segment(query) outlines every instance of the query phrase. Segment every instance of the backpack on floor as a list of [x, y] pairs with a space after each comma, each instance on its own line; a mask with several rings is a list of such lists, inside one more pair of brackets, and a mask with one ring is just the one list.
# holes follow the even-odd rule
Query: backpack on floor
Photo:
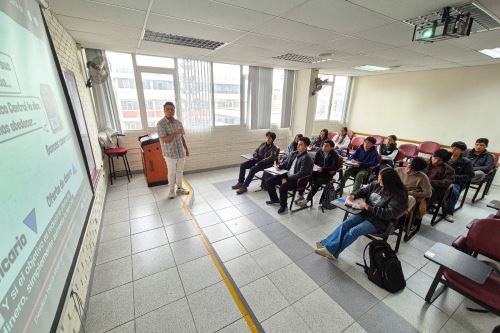
[[[403, 289], [406, 285], [406, 283], [400, 262], [395, 253], [387, 242], [383, 240], [373, 240], [365, 248], [363, 254], [364, 265], [357, 263], [359, 266], [363, 267], [368, 279], [380, 287], [385, 289], [391, 293], [395, 293]], [[367, 248], [369, 251], [370, 266], [367, 265], [366, 258], [366, 252]]]
[[330, 210], [334, 208], [336, 207], [331, 203], [338, 198], [338, 194], [335, 188], [334, 183], [329, 183], [324, 187], [320, 200], [320, 206], [323, 213], [325, 209]]

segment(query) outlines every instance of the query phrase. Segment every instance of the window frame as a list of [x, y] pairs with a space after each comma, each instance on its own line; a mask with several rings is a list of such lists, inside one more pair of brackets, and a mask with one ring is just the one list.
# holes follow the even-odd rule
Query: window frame
[[333, 95], [335, 88], [335, 81], [337, 76], [342, 76], [344, 75], [326, 74], [319, 73], [318, 78], [322, 75], [325, 76], [333, 77], [332, 82], [328, 82], [325, 86], [331, 86], [332, 88], [330, 94], [326, 119], [317, 119], [316, 116], [317, 106], [318, 108], [317, 102], [315, 107], [314, 116], [314, 121], [320, 121], [337, 122], [344, 123], [347, 117], [347, 112], [350, 96], [351, 90], [352, 76], [344, 76], [348, 78], [347, 79], [346, 90], [344, 94], [344, 101], [341, 116], [339, 120], [331, 120], [331, 115], [333, 99]]

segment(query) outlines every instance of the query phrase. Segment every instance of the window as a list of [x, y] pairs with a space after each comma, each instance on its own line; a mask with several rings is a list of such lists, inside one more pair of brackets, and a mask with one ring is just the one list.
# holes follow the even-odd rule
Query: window
[[272, 95], [271, 116], [271, 125], [281, 126], [282, 104], [283, 97], [284, 79], [284, 75], [285, 71], [282, 69], [274, 69], [273, 72]]
[[123, 130], [132, 130], [141, 129], [142, 127], [138, 97], [136, 88], [134, 71], [131, 54], [119, 53], [106, 51], [106, 56], [110, 63], [110, 75], [112, 80], [114, 93], [121, 125]]
[[349, 91], [348, 90], [350, 78], [346, 76], [322, 75], [318, 77], [322, 80], [328, 79], [328, 83], [324, 85], [321, 90], [317, 93], [317, 99], [315, 116], [315, 120], [327, 120], [343, 122], [346, 109]]
[[240, 83], [241, 77], [239, 65], [220, 64], [214, 63], [213, 66], [214, 94], [214, 104], [215, 108], [214, 113], [216, 126], [236, 125], [240, 125], [240, 117], [241, 113], [240, 104]]
[[173, 90], [173, 81], [159, 80], [149, 80], [145, 79], [147, 80], [143, 80], [143, 87], [144, 89], [161, 90]]
[[174, 59], [170, 58], [160, 57], [141, 55], [136, 55], [136, 61], [138, 66], [154, 67], [163, 68], [173, 68], [175, 67], [175, 63]]
[[146, 108], [147, 127], [156, 127], [158, 121], [164, 118], [163, 105], [167, 100], [175, 103], [174, 78], [172, 74], [141, 72], [141, 76], [143, 85], [143, 91]]

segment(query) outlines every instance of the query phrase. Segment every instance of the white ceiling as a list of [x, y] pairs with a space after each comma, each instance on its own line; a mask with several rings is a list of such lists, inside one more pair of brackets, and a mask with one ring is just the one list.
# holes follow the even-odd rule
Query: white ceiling
[[[476, 51], [480, 49], [500, 47], [500, 29], [471, 35], [467, 37], [428, 44], [411, 42], [413, 29], [401, 20], [427, 14], [444, 6], [460, 4], [464, 1], [447, 0], [216, 0], [48, 0], [51, 10], [74, 38], [85, 47], [144, 54], [199, 59], [229, 63], [246, 64], [293, 69], [320, 68], [322, 72], [353, 75], [368, 75], [372, 73], [354, 70], [354, 66], [369, 65], [393, 67], [389, 72], [404, 72], [500, 63], [500, 59], [493, 59]], [[173, 34], [225, 42], [224, 46], [214, 51], [142, 41], [141, 37], [144, 29]], [[332, 52], [331, 60], [318, 64], [306, 64], [272, 58], [285, 53], [296, 53], [311, 56]], [[500, 0], [481, 0], [481, 4], [500, 18]]]

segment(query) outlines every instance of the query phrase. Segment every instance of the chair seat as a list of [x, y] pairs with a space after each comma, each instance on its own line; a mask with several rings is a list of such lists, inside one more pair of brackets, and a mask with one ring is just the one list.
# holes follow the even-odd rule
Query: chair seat
[[494, 271], [492, 271], [483, 285], [481, 285], [457, 273], [447, 269], [445, 269], [443, 273], [448, 283], [454, 286], [463, 293], [490, 307], [496, 311], [500, 311], [500, 293], [498, 292], [500, 289], [500, 274]]
[[118, 148], [113, 148], [105, 149], [104, 152], [107, 156], [113, 156], [126, 154], [128, 151], [128, 149], [127, 148], [117, 147]]

